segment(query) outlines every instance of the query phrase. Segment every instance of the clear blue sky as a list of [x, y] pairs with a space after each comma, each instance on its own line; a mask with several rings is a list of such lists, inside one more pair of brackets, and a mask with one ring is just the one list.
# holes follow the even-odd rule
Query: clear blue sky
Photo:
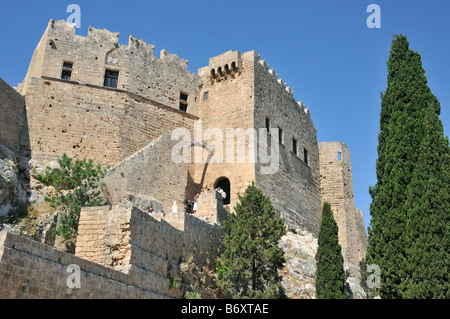
[[[105, 1], [64, 0], [38, 1], [2, 0], [0, 6], [0, 77], [14, 87], [23, 80], [33, 52], [50, 19], [67, 19], [70, 14], [65, 11], [71, 2], [81, 7], [81, 28], [76, 33], [85, 36], [90, 25], [122, 33], [120, 43], [127, 44], [130, 34], [156, 45], [155, 56], [163, 49], [189, 60], [188, 69], [196, 74], [198, 68], [208, 65], [209, 58], [230, 50], [256, 50], [295, 92], [294, 97], [299, 101], [303, 101], [311, 110], [319, 141], [339, 141], [347, 143], [351, 152], [356, 206], [363, 210], [367, 228], [370, 220], [368, 187], [376, 184], [375, 165], [377, 154], [377, 137], [379, 130], [380, 93], [386, 89], [387, 62], [393, 33], [404, 33], [408, 38], [411, 48], [420, 53], [432, 91], [440, 101], [442, 110], [440, 117], [444, 124], [445, 134], [450, 135], [450, 0], [401, 0], [389, 1], [373, 0], [259, 1], [247, 0], [217, 1], [213, 0], [155, 1], [151, 0]], [[381, 29], [369, 29], [366, 24], [368, 4], [379, 4], [381, 11]]]

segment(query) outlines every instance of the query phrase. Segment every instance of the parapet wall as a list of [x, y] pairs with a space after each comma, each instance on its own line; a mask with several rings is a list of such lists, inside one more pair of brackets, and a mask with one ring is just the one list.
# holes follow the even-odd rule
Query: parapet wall
[[[221, 250], [222, 233], [219, 225], [206, 222], [195, 217], [181, 213], [167, 220], [179, 220], [183, 225], [182, 229], [174, 227], [165, 220], [154, 218], [133, 205], [125, 206], [85, 208], [81, 212], [79, 231], [75, 256], [38, 242], [4, 231], [0, 233], [0, 298], [5, 299], [39, 298], [52, 299], [147, 299], [181, 298], [185, 291], [186, 285], [193, 284], [182, 282], [177, 286], [173, 286], [173, 280], [184, 276], [180, 269], [180, 263], [185, 262], [195, 264], [202, 273], [214, 270], [216, 260]], [[69, 276], [73, 273], [68, 266], [77, 266], [80, 270], [80, 288], [70, 288], [67, 284]], [[218, 298], [214, 291], [205, 286], [203, 298]]]
[[[0, 233], [0, 299], [120, 299], [124, 298], [139, 299], [165, 299], [170, 297], [150, 290], [147, 282], [141, 278], [132, 276], [55, 249], [44, 244], [4, 231]], [[74, 272], [69, 269], [70, 264], [80, 267], [80, 282], [81, 288], [69, 288], [67, 284], [68, 278]], [[167, 287], [170, 279], [166, 279]]]
[[113, 205], [122, 201], [127, 194], [152, 198], [162, 203], [164, 212], [170, 212], [173, 202], [177, 201], [181, 210], [182, 203], [185, 198], [188, 173], [188, 164], [184, 163], [175, 163], [172, 158], [172, 150], [177, 141], [171, 141], [171, 134], [165, 133], [148, 145], [141, 149], [110, 169], [106, 174], [104, 180], [107, 186], [107, 196]]
[[223, 235], [218, 224], [207, 222], [189, 214], [179, 213], [170, 213], [167, 217], [162, 219], [160, 215], [151, 216], [132, 204], [128, 204], [111, 207], [85, 208], [81, 211], [79, 233], [77, 240], [76, 256], [86, 259], [128, 274], [134, 278], [140, 278], [145, 281], [149, 280], [148, 287], [161, 294], [177, 297], [181, 297], [181, 290], [170, 289], [168, 278], [182, 278], [180, 267], [181, 262], [188, 262], [196, 265], [199, 269], [214, 270], [215, 262], [221, 251], [221, 242]]

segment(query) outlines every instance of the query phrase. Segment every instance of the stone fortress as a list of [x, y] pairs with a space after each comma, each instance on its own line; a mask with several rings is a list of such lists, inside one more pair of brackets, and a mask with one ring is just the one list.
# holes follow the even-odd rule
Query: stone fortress
[[[74, 158], [89, 158], [105, 166], [112, 165], [105, 177], [105, 194], [110, 206], [82, 209], [75, 256], [46, 245], [6, 232], [0, 233], [0, 297], [8, 298], [179, 298], [194, 285], [204, 298], [219, 298], [211, 280], [222, 237], [220, 226], [252, 181], [268, 196], [286, 224], [292, 240], [285, 241], [286, 250], [301, 251], [310, 257], [300, 268], [313, 260], [321, 218], [321, 208], [324, 201], [330, 202], [339, 228], [339, 236], [349, 277], [359, 278], [359, 263], [365, 254], [367, 242], [362, 212], [355, 207], [349, 148], [342, 142], [318, 142], [310, 111], [294, 99], [292, 90], [256, 52], [229, 51], [213, 58], [195, 74], [187, 70], [187, 61], [162, 49], [159, 58], [154, 55], [154, 46], [130, 35], [128, 45], [119, 44], [119, 33], [90, 27], [87, 37], [75, 35], [75, 26], [64, 21], [51, 20], [34, 53], [25, 80], [15, 90], [0, 80], [0, 144], [4, 149], [1, 160], [13, 157], [23, 181], [30, 177], [28, 161], [42, 167], [64, 154]], [[172, 152], [180, 141], [172, 137], [176, 129], [188, 133], [192, 141], [187, 148], [192, 160], [175, 164]], [[77, 264], [81, 270], [82, 289], [67, 289], [67, 265]], [[261, 156], [260, 149], [273, 149], [274, 142], [279, 150], [276, 172], [265, 174], [268, 164]], [[199, 210], [195, 216], [183, 213], [182, 200], [200, 193]], [[7, 191], [1, 191], [0, 212], [6, 213], [9, 206]], [[214, 190], [219, 185], [229, 195], [224, 203], [218, 201]], [[9, 194], [20, 194], [24, 203], [23, 188], [8, 186]], [[178, 202], [180, 213], [171, 213], [173, 201]], [[302, 250], [292, 245], [308, 237]], [[151, 205], [157, 213], [151, 216], [144, 212]], [[292, 267], [285, 271], [291, 279], [296, 271]], [[228, 151], [222, 161], [219, 156], [222, 149]], [[243, 149], [246, 160], [236, 159]], [[304, 294], [291, 293], [288, 297], [304, 297]], [[181, 284], [173, 285], [174, 278], [181, 278]], [[314, 284], [312, 271], [310, 284]]]

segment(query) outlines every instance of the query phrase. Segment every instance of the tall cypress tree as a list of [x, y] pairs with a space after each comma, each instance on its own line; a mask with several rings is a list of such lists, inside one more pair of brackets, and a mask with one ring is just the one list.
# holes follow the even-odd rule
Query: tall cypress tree
[[[394, 35], [388, 65], [388, 87], [382, 98], [380, 117], [380, 131], [378, 139], [378, 157], [376, 165], [377, 183], [370, 191], [373, 201], [370, 206], [371, 218], [368, 241], [367, 264], [374, 263], [381, 267], [381, 288], [379, 292], [383, 298], [431, 297], [436, 295], [430, 293], [418, 293], [417, 284], [423, 289], [424, 285], [417, 282], [431, 275], [430, 262], [439, 256], [443, 259], [437, 264], [448, 262], [448, 247], [444, 242], [448, 242], [449, 194], [449, 146], [448, 139], [444, 137], [442, 124], [439, 119], [440, 105], [428, 86], [420, 55], [409, 48], [409, 44], [405, 35]], [[430, 282], [443, 284], [444, 275], [435, 275]], [[433, 251], [425, 257], [423, 253], [429, 249]], [[412, 295], [411, 288], [417, 292]], [[430, 289], [432, 284], [425, 284]]]
[[318, 249], [315, 257], [317, 264], [316, 287], [316, 297], [319, 299], [346, 299], [345, 280], [344, 262], [338, 236], [338, 226], [333, 216], [330, 204], [325, 202], [322, 209], [322, 216], [318, 239]]

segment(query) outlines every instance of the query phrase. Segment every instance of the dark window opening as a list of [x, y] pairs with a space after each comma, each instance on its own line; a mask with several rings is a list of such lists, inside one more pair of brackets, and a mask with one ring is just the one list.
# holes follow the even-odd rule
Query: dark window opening
[[215, 185], [215, 189], [219, 188], [219, 187], [225, 192], [226, 196], [223, 203], [224, 205], [228, 205], [230, 204], [230, 200], [231, 194], [230, 192], [231, 188], [229, 179], [225, 178], [222, 178], [217, 181]]
[[117, 88], [118, 82], [119, 72], [114, 71], [106, 70], [105, 75], [104, 86], [106, 87]]
[[270, 119], [268, 118], [266, 118], [265, 123], [266, 129], [269, 134], [270, 131]]
[[71, 79], [73, 64], [68, 62], [64, 62], [63, 64], [63, 68], [62, 72], [61, 79], [67, 80], [71, 80]]
[[188, 100], [188, 95], [186, 94], [180, 93], [180, 100], [187, 102]]
[[299, 154], [297, 152], [297, 140], [294, 138], [293, 137], [292, 144], [292, 151], [295, 155]]
[[187, 109], [188, 105], [181, 103], [180, 104], [180, 110], [184, 112], [187, 112]]
[[61, 79], [67, 80], [71, 80], [71, 73], [72, 73], [71, 71], [63, 70], [62, 73]]
[[204, 92], [203, 96], [203, 100], [206, 101], [209, 99], [209, 92]]
[[279, 128], [279, 143], [283, 144], [283, 129]]
[[184, 93], [180, 93], [180, 110], [184, 112], [187, 112], [188, 104], [188, 95]]
[[309, 165], [308, 164], [308, 152], [305, 148], [304, 151], [304, 160], [305, 164]]

